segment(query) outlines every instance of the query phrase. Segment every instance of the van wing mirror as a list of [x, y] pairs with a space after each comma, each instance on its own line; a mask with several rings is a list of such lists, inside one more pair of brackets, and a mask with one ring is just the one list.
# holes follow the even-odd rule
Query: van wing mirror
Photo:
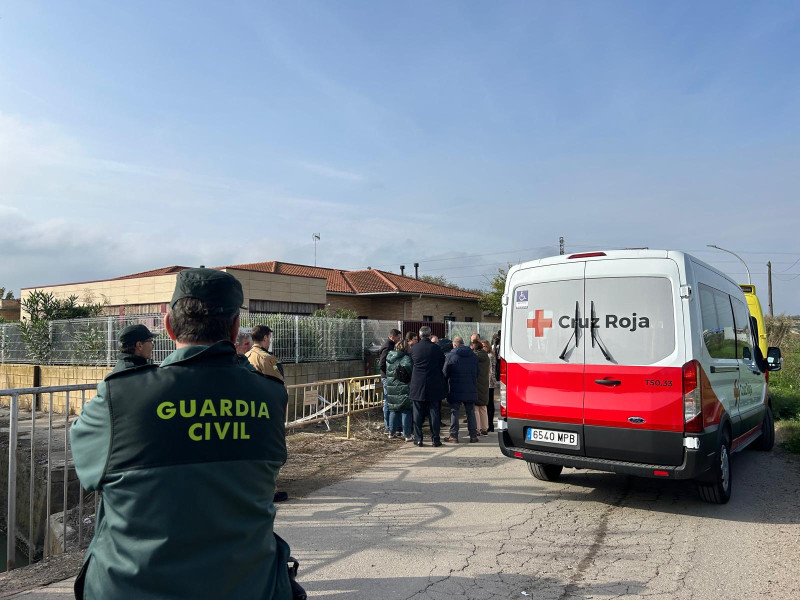
[[780, 348], [776, 347], [769, 347], [767, 355], [767, 371], [777, 371], [781, 370], [783, 361]]

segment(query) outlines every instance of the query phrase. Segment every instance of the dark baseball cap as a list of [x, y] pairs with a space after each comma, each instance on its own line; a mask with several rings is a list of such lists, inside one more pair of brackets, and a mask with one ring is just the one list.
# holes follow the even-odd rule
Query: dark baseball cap
[[177, 301], [186, 298], [193, 298], [203, 301], [207, 306], [210, 314], [232, 313], [244, 308], [243, 303], [244, 297], [241, 283], [234, 277], [228, 273], [219, 270], [206, 268], [193, 268], [183, 270], [177, 275], [174, 293], [169, 306], [174, 307]]
[[119, 332], [119, 342], [124, 347], [134, 346], [138, 342], [144, 342], [155, 337], [155, 334], [150, 331], [145, 325], [139, 324], [127, 326]]

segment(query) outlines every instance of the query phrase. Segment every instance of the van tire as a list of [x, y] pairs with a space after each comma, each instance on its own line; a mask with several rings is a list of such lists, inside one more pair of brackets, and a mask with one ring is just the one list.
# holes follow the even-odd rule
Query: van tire
[[774, 418], [770, 406], [766, 404], [760, 437], [754, 442], [753, 447], [758, 450], [765, 451], [770, 451], [774, 447], [775, 437]]
[[564, 466], [558, 465], [528, 462], [528, 468], [531, 474], [537, 479], [543, 481], [555, 481], [559, 479]]
[[723, 504], [727, 503], [731, 496], [732, 486], [732, 473], [730, 465], [730, 452], [731, 442], [729, 430], [725, 429], [723, 433], [719, 448], [715, 456], [714, 463], [711, 474], [711, 483], [703, 482], [698, 483], [700, 496], [703, 501], [715, 504]]

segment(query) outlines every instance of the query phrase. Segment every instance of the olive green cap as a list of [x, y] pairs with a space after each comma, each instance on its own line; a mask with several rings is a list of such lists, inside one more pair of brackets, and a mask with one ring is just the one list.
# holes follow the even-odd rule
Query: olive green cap
[[133, 346], [138, 342], [144, 342], [155, 337], [155, 334], [150, 331], [145, 325], [139, 324], [129, 325], [120, 331], [118, 339], [122, 347], [129, 347]]
[[176, 302], [184, 298], [193, 298], [203, 301], [207, 306], [210, 314], [232, 313], [244, 308], [242, 304], [244, 299], [241, 283], [233, 276], [223, 271], [206, 268], [192, 268], [181, 271], [177, 276], [175, 289], [169, 307], [174, 308]]

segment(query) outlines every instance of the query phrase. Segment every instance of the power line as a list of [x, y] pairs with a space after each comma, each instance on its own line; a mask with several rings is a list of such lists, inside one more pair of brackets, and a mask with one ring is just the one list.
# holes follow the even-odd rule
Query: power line
[[[503, 251], [471, 255], [449, 257], [445, 258], [431, 259], [422, 259], [415, 262], [423, 263], [438, 262], [452, 260], [457, 260], [469, 258], [475, 258], [479, 257], [490, 256], [520, 252], [528, 252], [536, 250], [542, 250], [552, 248], [555, 246], [543, 246], [539, 247], [529, 248], [524, 249]], [[378, 265], [372, 268], [389, 267], [393, 267], [402, 263], [402, 261], [396, 264], [394, 263], [390, 264]]]
[[[797, 264], [800, 263], [800, 258], [798, 258], [792, 265], [780, 273], [784, 273], [788, 271]], [[772, 263], [775, 264], [779, 264], [777, 263]]]

